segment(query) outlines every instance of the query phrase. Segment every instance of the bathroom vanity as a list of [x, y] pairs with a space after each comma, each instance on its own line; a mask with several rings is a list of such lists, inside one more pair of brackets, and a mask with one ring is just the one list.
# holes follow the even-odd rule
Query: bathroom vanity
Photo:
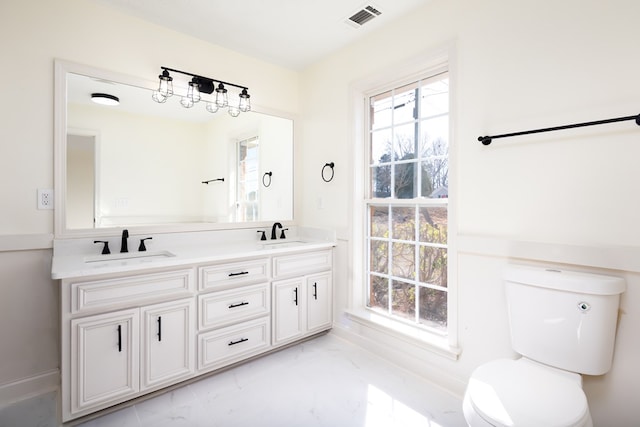
[[65, 240], [54, 245], [53, 278], [58, 279], [61, 287], [61, 339], [62, 421], [68, 421], [220, 369], [330, 329], [332, 325], [332, 272], [334, 239], [327, 238], [207, 243], [188, 241], [162, 242], [162, 236], [154, 236], [153, 245], [163, 250], [122, 254], [100, 255], [97, 247], [79, 239], [76, 243]]

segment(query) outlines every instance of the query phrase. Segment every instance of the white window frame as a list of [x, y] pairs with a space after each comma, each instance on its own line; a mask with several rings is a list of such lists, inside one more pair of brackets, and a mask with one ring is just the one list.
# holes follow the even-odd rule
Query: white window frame
[[[373, 329], [400, 337], [419, 346], [455, 360], [461, 352], [458, 346], [458, 319], [457, 254], [455, 238], [457, 227], [457, 191], [456, 170], [457, 166], [456, 143], [454, 136], [456, 68], [454, 58], [454, 45], [449, 45], [428, 54], [419, 60], [412, 60], [389, 68], [370, 78], [355, 82], [350, 86], [353, 115], [351, 119], [354, 124], [352, 154], [354, 160], [353, 213], [351, 221], [354, 242], [352, 256], [353, 274], [350, 278], [349, 308], [347, 314], [353, 320]], [[441, 335], [373, 312], [367, 308], [368, 273], [368, 242], [367, 238], [368, 216], [368, 206], [366, 197], [368, 193], [370, 165], [368, 153], [369, 139], [368, 115], [369, 111], [369, 97], [393, 88], [398, 88], [419, 80], [424, 80], [443, 72], [449, 72], [449, 159], [448, 244], [448, 282], [447, 335]], [[403, 78], [398, 78], [398, 74], [403, 74]]]

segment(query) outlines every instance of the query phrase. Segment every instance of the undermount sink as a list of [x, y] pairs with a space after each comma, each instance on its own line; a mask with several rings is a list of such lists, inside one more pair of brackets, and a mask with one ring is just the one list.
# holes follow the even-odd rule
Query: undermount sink
[[108, 261], [137, 260], [144, 261], [156, 259], [162, 259], [175, 256], [176, 255], [168, 251], [154, 251], [152, 252], [137, 252], [117, 253], [101, 255], [94, 255], [85, 257], [84, 261], [85, 263], [104, 262]]
[[294, 246], [298, 246], [307, 243], [306, 241], [297, 239], [293, 239], [291, 240], [270, 241], [269, 243], [264, 243], [263, 242], [262, 247], [266, 249], [275, 249]]

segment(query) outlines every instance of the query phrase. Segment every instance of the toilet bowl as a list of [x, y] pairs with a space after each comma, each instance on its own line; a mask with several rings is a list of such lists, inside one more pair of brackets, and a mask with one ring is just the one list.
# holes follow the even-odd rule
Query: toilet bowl
[[625, 280], [616, 277], [526, 266], [509, 266], [504, 273], [507, 306], [512, 349], [522, 357], [518, 359], [499, 359], [483, 364], [474, 370], [469, 381], [463, 402], [464, 415], [470, 427], [592, 427], [592, 421], [582, 383], [581, 374], [602, 375], [609, 371], [612, 363], [620, 294], [625, 290]]
[[464, 415], [469, 425], [475, 427], [491, 426], [502, 427], [593, 427], [585, 394], [582, 389], [580, 375], [559, 370], [521, 357], [517, 360], [505, 359], [498, 359], [481, 366], [474, 371], [469, 382], [463, 403]]

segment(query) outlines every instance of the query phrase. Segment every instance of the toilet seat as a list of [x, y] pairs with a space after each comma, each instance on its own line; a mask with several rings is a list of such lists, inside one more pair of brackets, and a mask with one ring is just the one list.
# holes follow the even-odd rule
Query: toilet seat
[[479, 416], [489, 424], [498, 427], [580, 427], [591, 425], [587, 399], [581, 387], [581, 377], [577, 374], [562, 371], [522, 358], [517, 360], [501, 359], [490, 362], [479, 367], [473, 372], [467, 388], [465, 399]]

